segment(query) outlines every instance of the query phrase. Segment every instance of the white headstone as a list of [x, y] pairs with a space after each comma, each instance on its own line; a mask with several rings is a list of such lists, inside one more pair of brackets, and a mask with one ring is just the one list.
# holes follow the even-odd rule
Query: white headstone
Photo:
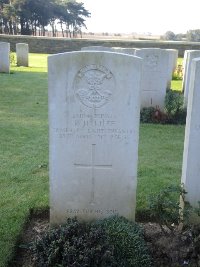
[[122, 215], [131, 220], [135, 218], [137, 170], [140, 98], [140, 80], [142, 63], [140, 58], [117, 53], [103, 52], [73, 52], [49, 56], [48, 62], [49, 96], [49, 119], [50, 141], [50, 220], [52, 224], [65, 222], [67, 217], [76, 217], [83, 220], [90, 220], [107, 217], [116, 214]]
[[83, 47], [82, 46], [81, 51], [112, 51], [112, 48], [111, 47], [97, 46], [90, 46], [86, 47]]
[[115, 52], [127, 54], [135, 56], [134, 55], [136, 49], [134, 48], [128, 48], [116, 47], [112, 47], [96, 46], [90, 46], [88, 47], [83, 47], [82, 46], [81, 51], [100, 51], [111, 52]]
[[192, 61], [195, 57], [196, 58], [200, 57], [200, 50], [190, 50], [192, 51], [187, 51], [186, 62], [186, 71], [184, 75], [185, 75], [184, 80], [184, 105], [187, 106], [188, 99], [188, 95], [190, 86], [191, 68]]
[[169, 54], [166, 50], [157, 48], [145, 48], [143, 49], [136, 49], [135, 55], [143, 59], [143, 66], [141, 86], [141, 108], [146, 107], [154, 107], [158, 106], [162, 110], [164, 107], [164, 102], [169, 76], [168, 66], [169, 60]]
[[174, 49], [167, 49], [165, 50], [169, 53], [168, 72], [169, 72], [168, 75], [169, 75], [168, 82], [168, 86], [167, 86], [169, 90], [171, 87], [171, 82], [173, 75], [174, 72], [176, 68], [177, 64], [178, 54], [178, 50]]
[[183, 76], [182, 87], [182, 91], [184, 91], [185, 87], [185, 78], [187, 71], [187, 56], [189, 51], [193, 51], [191, 50], [185, 50], [184, 54], [183, 63]]
[[134, 55], [136, 49], [134, 48], [126, 48], [116, 47], [112, 47], [113, 51], [114, 52], [123, 53], [127, 54]]
[[200, 151], [200, 101], [200, 58], [192, 59], [191, 74], [190, 85], [189, 92], [187, 114], [185, 135], [184, 150], [183, 157], [182, 178], [182, 182], [184, 185], [187, 192], [186, 196], [186, 200], [194, 207], [198, 207], [198, 201], [200, 201]]
[[17, 66], [23, 66], [28, 67], [29, 63], [28, 65], [28, 58], [29, 48], [28, 44], [24, 43], [17, 43], [16, 46], [17, 63]]
[[4, 42], [0, 42], [0, 73], [10, 73], [10, 43]]

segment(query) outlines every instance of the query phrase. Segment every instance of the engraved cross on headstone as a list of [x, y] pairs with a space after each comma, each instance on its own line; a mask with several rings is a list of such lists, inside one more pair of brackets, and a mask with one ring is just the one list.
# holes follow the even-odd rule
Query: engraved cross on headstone
[[90, 204], [95, 204], [95, 197], [94, 193], [95, 189], [95, 169], [111, 169], [112, 167], [112, 165], [110, 164], [95, 164], [96, 160], [95, 162], [96, 148], [96, 144], [92, 144], [92, 151], [91, 158], [91, 162], [90, 164], [74, 163], [75, 167], [80, 168], [90, 168], [91, 170], [92, 186], [91, 195]]

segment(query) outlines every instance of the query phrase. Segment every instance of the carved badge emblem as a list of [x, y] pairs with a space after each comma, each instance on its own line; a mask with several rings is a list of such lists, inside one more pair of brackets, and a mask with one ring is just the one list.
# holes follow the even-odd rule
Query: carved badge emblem
[[93, 108], [97, 108], [101, 107], [107, 103], [108, 103], [111, 98], [112, 98], [114, 87], [114, 81], [113, 74], [108, 69], [103, 66], [92, 64], [94, 65], [90, 65], [86, 66], [80, 70], [77, 74], [75, 78], [75, 82], [74, 86], [76, 97], [78, 98], [81, 103], [88, 107]]

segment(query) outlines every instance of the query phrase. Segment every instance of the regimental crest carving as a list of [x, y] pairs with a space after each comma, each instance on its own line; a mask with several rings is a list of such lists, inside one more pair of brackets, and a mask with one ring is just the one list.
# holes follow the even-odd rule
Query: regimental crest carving
[[150, 55], [146, 55], [145, 60], [145, 65], [149, 67], [153, 67], [155, 68], [158, 64], [159, 56], [154, 54], [148, 54]]
[[115, 86], [115, 83], [113, 75], [106, 67], [98, 65], [93, 64], [91, 65], [85, 66], [85, 67], [78, 71], [78, 72], [75, 78], [74, 87], [76, 97], [77, 97], [82, 104], [88, 107], [93, 108], [99, 108], [109, 102], [113, 95], [113, 91]]

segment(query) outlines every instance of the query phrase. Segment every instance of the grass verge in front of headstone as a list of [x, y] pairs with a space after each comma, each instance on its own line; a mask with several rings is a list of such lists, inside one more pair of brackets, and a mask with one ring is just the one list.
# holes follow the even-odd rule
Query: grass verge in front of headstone
[[30, 68], [12, 66], [11, 70], [14, 73], [9, 75], [1, 74], [0, 77], [1, 81], [0, 86], [0, 107], [1, 105], [0, 120], [1, 129], [0, 138], [1, 148], [0, 159], [1, 163], [0, 178], [0, 205], [1, 209], [0, 222], [0, 266], [5, 267], [15, 248], [16, 241], [21, 232], [29, 214], [31, 208], [48, 207], [48, 135], [47, 112], [47, 77], [45, 63], [46, 55], [36, 56], [37, 61], [32, 54], [33, 59], [30, 62]]

